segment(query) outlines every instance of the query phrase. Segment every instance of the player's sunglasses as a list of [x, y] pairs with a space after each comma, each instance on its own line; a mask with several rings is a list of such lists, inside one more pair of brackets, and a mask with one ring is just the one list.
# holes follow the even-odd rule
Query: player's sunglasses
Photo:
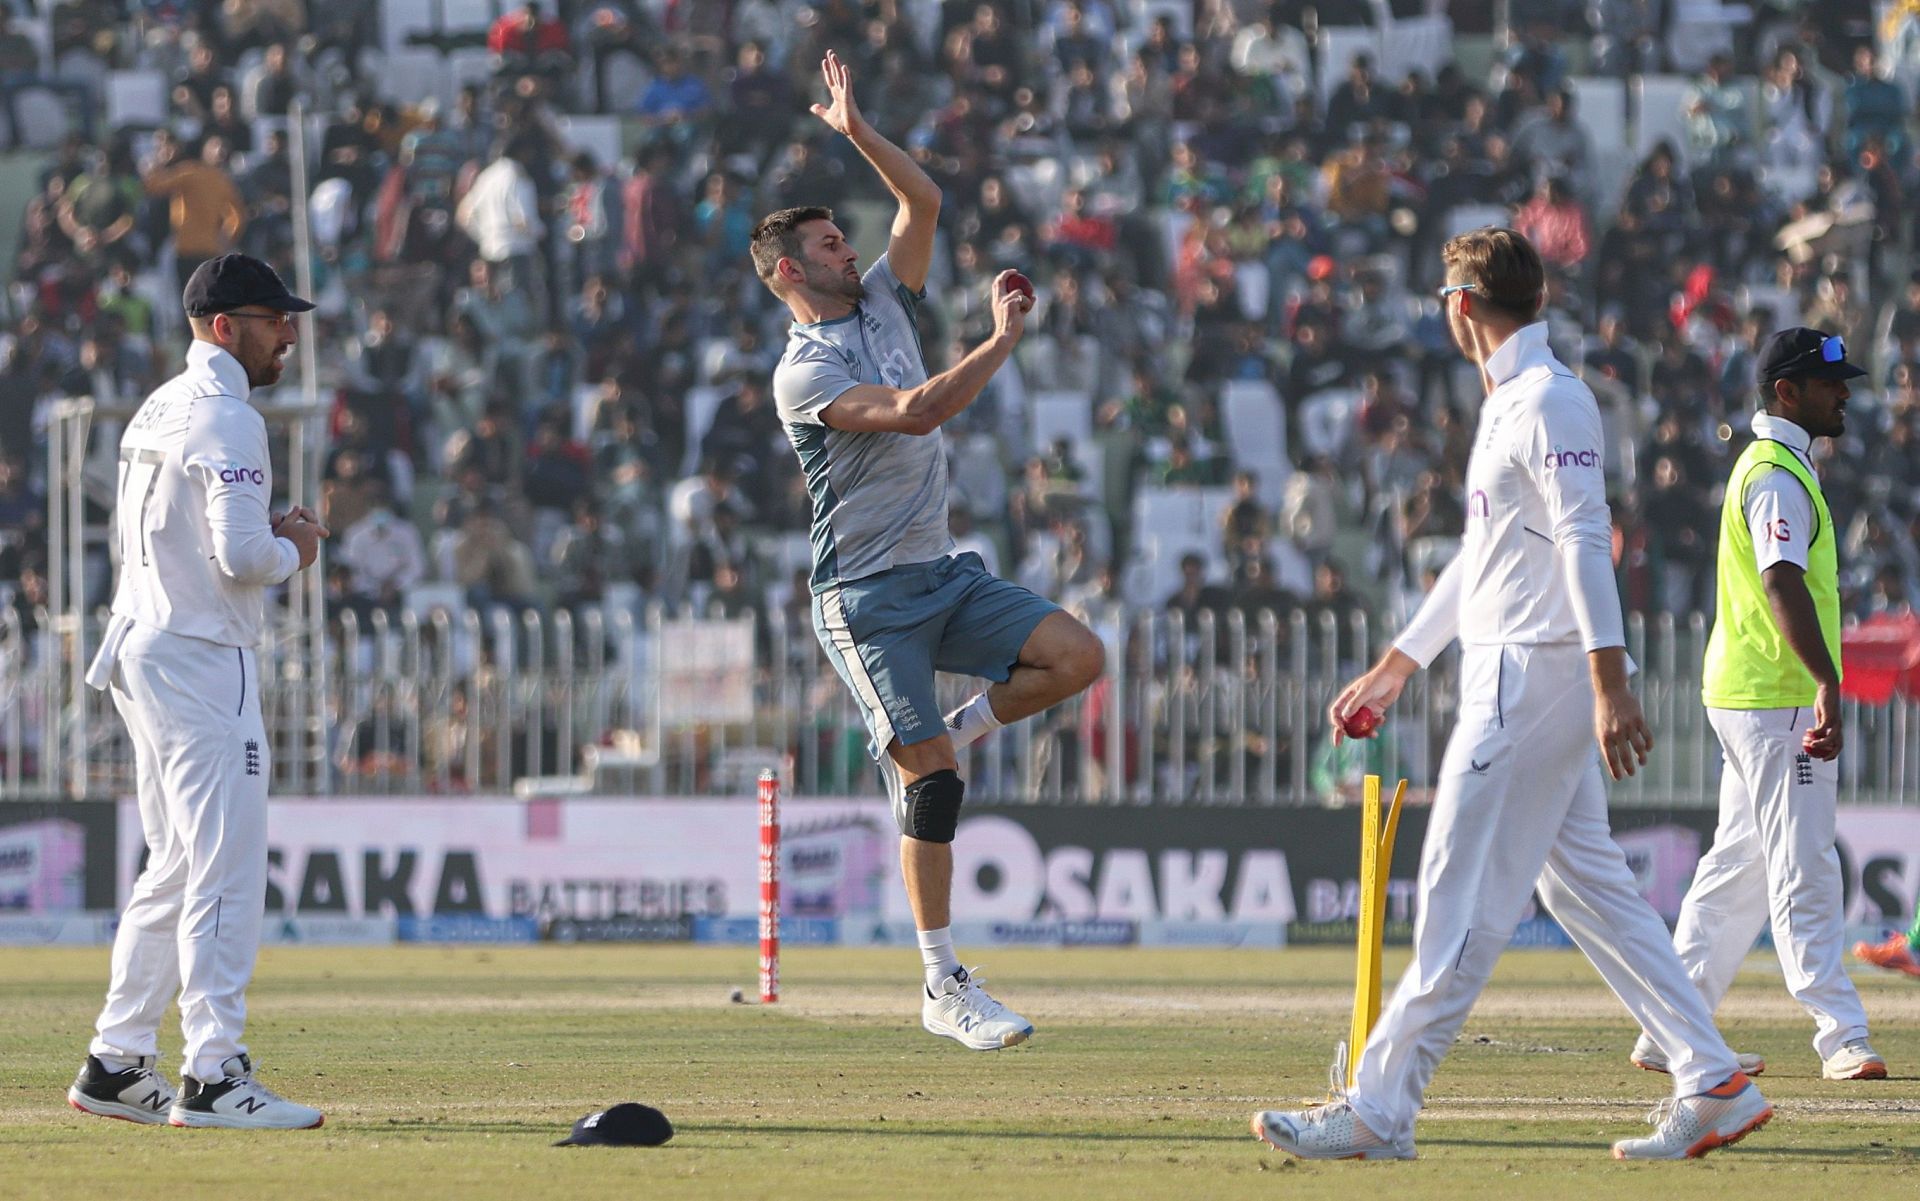
[[229, 311], [221, 314], [230, 318], [240, 318], [261, 320], [271, 322], [279, 328], [283, 329], [293, 325], [295, 315], [284, 312], [262, 313], [253, 313]]
[[1475, 290], [1476, 285], [1472, 283], [1457, 283], [1443, 286], [1437, 290], [1438, 297], [1443, 300], [1456, 293]]
[[1787, 366], [1796, 364], [1816, 358], [1826, 363], [1840, 363], [1845, 361], [1846, 349], [1843, 337], [1836, 335], [1824, 337], [1817, 347], [1811, 347], [1790, 359]]

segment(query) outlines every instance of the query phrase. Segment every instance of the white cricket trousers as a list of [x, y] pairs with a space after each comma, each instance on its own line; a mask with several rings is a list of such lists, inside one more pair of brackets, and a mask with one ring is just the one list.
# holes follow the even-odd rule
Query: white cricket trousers
[[1838, 760], [1820, 761], [1802, 753], [1801, 741], [1812, 720], [1812, 709], [1733, 710], [1710, 708], [1707, 713], [1724, 751], [1718, 823], [1712, 847], [1698, 865], [1675, 931], [1676, 950], [1710, 1007], [1718, 1007], [1761, 930], [1769, 922], [1788, 991], [1815, 1019], [1814, 1049], [1824, 1059], [1834, 1055], [1846, 1041], [1867, 1036], [1867, 1015], [1843, 964], [1844, 922], [1842, 877], [1836, 844]]
[[134, 886], [115, 939], [109, 990], [90, 1051], [95, 1055], [156, 1056], [158, 1025], [177, 990], [182, 1014], [183, 1072], [199, 1080], [220, 1080], [222, 1060], [244, 1052], [245, 990], [255, 965], [263, 920], [267, 863], [266, 808], [269, 763], [255, 652], [134, 625], [125, 637], [110, 684], [114, 703], [128, 728], [135, 751], [138, 806], [149, 859]]
[[1715, 1029], [1709, 1008], [1686, 977], [1663, 921], [1639, 894], [1624, 855], [1609, 833], [1603, 772], [1594, 738], [1588, 656], [1578, 644], [1464, 647], [1460, 717], [1444, 754], [1421, 861], [1412, 960], [1362, 1051], [1350, 1103], [1367, 1126], [1384, 1139], [1408, 1140], [1434, 1071], [1456, 1037], [1538, 886], [1542, 901], [1637, 1020], [1668, 1050], [1677, 1097], [1713, 1088], [1738, 1070], [1733, 1053]]

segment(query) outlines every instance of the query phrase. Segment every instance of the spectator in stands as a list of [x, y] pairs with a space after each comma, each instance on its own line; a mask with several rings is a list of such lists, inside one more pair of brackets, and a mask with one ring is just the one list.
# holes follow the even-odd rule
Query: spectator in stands
[[1589, 186], [1590, 140], [1585, 130], [1574, 120], [1574, 102], [1571, 92], [1563, 88], [1548, 94], [1543, 110], [1526, 120], [1514, 131], [1511, 150], [1518, 160], [1532, 164], [1534, 170], [1562, 179], [1573, 194], [1584, 194]]
[[1513, 227], [1533, 243], [1548, 269], [1566, 273], [1575, 273], [1585, 264], [1591, 248], [1591, 236], [1586, 212], [1564, 180], [1554, 177], [1543, 181], [1530, 201], [1515, 213]]
[[57, 212], [60, 229], [83, 261], [96, 268], [103, 266], [111, 254], [124, 259], [124, 253], [141, 245], [136, 235], [144, 197], [141, 182], [128, 140], [116, 137], [103, 154], [96, 154], [85, 172], [70, 183], [61, 198]]
[[352, 590], [388, 612], [397, 615], [408, 589], [426, 579], [427, 563], [423, 541], [416, 525], [397, 514], [384, 485], [376, 485], [371, 492], [366, 515], [348, 528], [341, 537], [338, 560], [352, 571]]
[[1169, 613], [1179, 615], [1191, 630], [1202, 611], [1217, 611], [1225, 607], [1227, 597], [1224, 590], [1208, 582], [1206, 559], [1198, 552], [1186, 552], [1179, 559], [1181, 582], [1162, 607]]
[[669, 47], [658, 56], [658, 74], [638, 99], [636, 109], [642, 123], [659, 131], [658, 135], [684, 146], [700, 133], [700, 125], [712, 107], [712, 96], [705, 82], [687, 70], [685, 59], [679, 50]]
[[746, 194], [738, 179], [723, 170], [708, 175], [703, 198], [694, 208], [694, 221], [706, 250], [704, 268], [709, 275], [719, 273], [740, 262], [748, 252], [750, 237], [756, 218], [751, 197]]
[[452, 579], [464, 590], [468, 603], [483, 610], [501, 606], [516, 610], [533, 605], [536, 583], [532, 553], [513, 534], [505, 521], [484, 503], [466, 507], [451, 545]]
[[1751, 149], [1751, 131], [1748, 95], [1734, 83], [1732, 59], [1726, 54], [1714, 54], [1709, 59], [1703, 74], [1694, 80], [1682, 97], [1682, 109], [1685, 116], [1690, 160], [1696, 170], [1720, 170], [1739, 165]]
[[684, 208], [669, 177], [674, 155], [667, 142], [657, 140], [645, 144], [635, 155], [634, 170], [621, 193], [622, 231], [617, 261], [622, 271], [627, 272], [632, 286], [657, 288], [665, 282], [676, 238], [682, 230]]
[[502, 14], [489, 28], [486, 47], [495, 57], [497, 69], [505, 75], [545, 74], [563, 71], [570, 65], [572, 57], [571, 40], [567, 27], [559, 20], [545, 17], [538, 0], [529, 0], [522, 8]]
[[524, 136], [503, 144], [493, 161], [480, 171], [458, 206], [456, 220], [478, 249], [479, 260], [489, 265], [489, 280], [501, 294], [513, 294], [525, 303], [535, 326], [542, 321], [545, 308], [545, 273], [537, 256], [545, 233], [539, 197], [527, 164], [535, 152], [531, 142]]
[[1248, 561], [1265, 554], [1267, 541], [1274, 535], [1274, 515], [1261, 501], [1257, 493], [1257, 476], [1251, 471], [1241, 470], [1232, 475], [1232, 502], [1221, 512], [1222, 548], [1229, 570], [1237, 574]]
[[764, 167], [776, 149], [786, 140], [799, 106], [787, 79], [770, 65], [765, 47], [756, 41], [742, 43], [728, 82], [729, 110], [722, 118], [716, 133], [720, 150], [729, 155], [745, 155], [756, 168]]
[[241, 81], [241, 110], [257, 117], [285, 117], [294, 100], [303, 96], [305, 90], [286, 42], [282, 41], [266, 46], [261, 63]]
[[169, 230], [175, 255], [177, 284], [180, 290], [201, 262], [235, 250], [246, 227], [247, 212], [242, 195], [227, 169], [227, 147], [218, 137], [208, 138], [196, 156], [176, 143], [169, 143], [173, 153], [159, 158], [141, 182], [148, 195], [166, 201]]
[[556, 601], [566, 608], [602, 603], [608, 584], [632, 583], [637, 575], [631, 544], [620, 526], [606, 523], [596, 500], [583, 496], [574, 502], [571, 524], [555, 539], [549, 561], [557, 574]]
[[1845, 87], [1844, 100], [1846, 115], [1844, 146], [1849, 161], [1857, 158], [1870, 142], [1878, 141], [1895, 159], [1903, 158], [1907, 142], [1905, 123], [1908, 105], [1899, 88], [1879, 75], [1876, 51], [1871, 45], [1861, 44], [1853, 51], [1852, 70]]

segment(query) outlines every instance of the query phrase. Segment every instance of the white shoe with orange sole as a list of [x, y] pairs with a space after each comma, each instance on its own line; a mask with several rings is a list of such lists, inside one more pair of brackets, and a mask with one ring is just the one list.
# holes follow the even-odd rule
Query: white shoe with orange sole
[[1696, 1095], [1663, 1101], [1649, 1116], [1648, 1121], [1657, 1128], [1650, 1137], [1619, 1140], [1612, 1145], [1612, 1155], [1619, 1160], [1699, 1158], [1717, 1148], [1733, 1144], [1764, 1125], [1773, 1117], [1774, 1110], [1744, 1073], [1737, 1073], [1714, 1089]]

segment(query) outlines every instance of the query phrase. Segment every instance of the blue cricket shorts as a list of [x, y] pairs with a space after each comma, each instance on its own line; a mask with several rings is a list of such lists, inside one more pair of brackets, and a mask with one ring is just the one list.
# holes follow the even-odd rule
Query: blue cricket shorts
[[897, 737], [903, 746], [929, 740], [946, 732], [935, 689], [936, 672], [963, 674], [1003, 683], [1008, 678], [1028, 637], [1043, 619], [1060, 607], [1024, 588], [988, 573], [979, 555], [971, 552], [924, 563], [905, 565], [859, 579], [831, 585], [814, 594], [811, 609], [816, 633], [835, 669], [860, 702], [871, 737], [869, 750], [876, 760]]

